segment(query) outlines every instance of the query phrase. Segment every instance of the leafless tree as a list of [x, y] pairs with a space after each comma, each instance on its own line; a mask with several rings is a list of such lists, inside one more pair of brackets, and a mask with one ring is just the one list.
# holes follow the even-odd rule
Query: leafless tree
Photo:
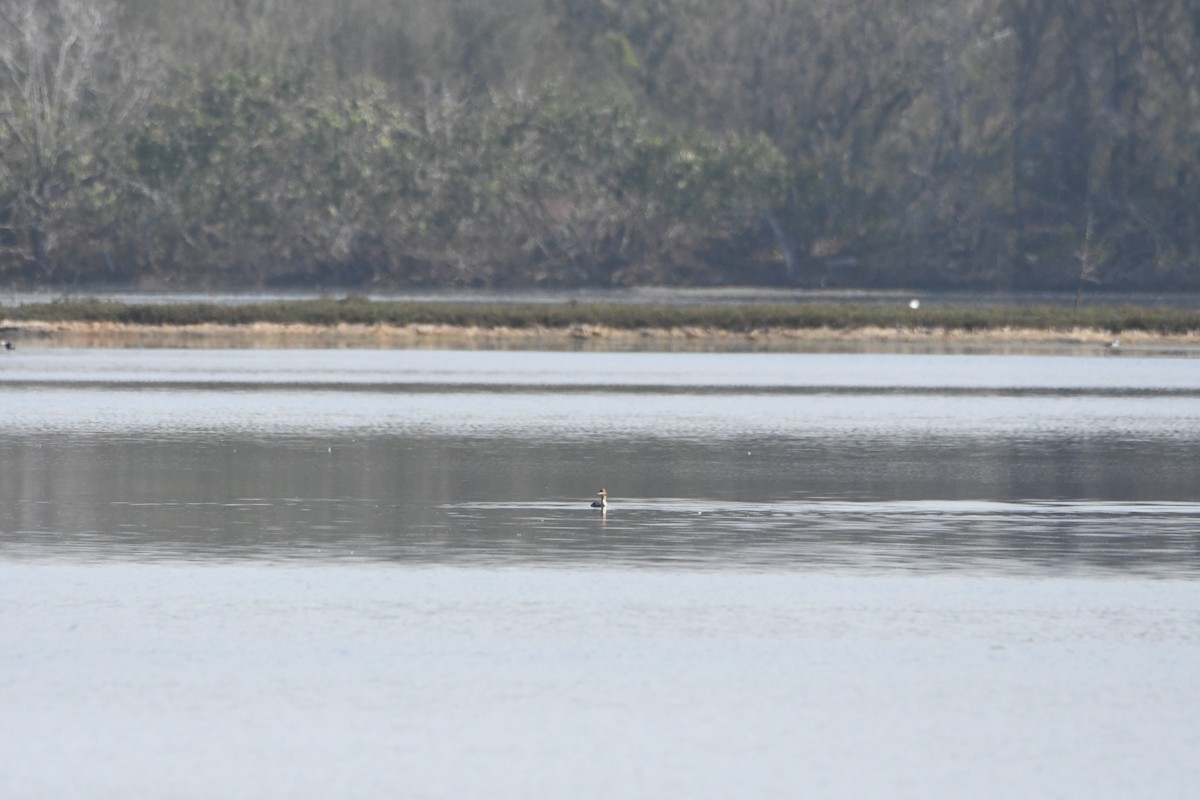
[[56, 267], [55, 252], [63, 227], [82, 224], [86, 215], [81, 195], [100, 189], [110, 170], [109, 152], [125, 124], [146, 99], [153, 77], [145, 48], [123, 49], [115, 24], [114, 6], [107, 0], [0, 0], [0, 247], [18, 252], [32, 273], [49, 276]]

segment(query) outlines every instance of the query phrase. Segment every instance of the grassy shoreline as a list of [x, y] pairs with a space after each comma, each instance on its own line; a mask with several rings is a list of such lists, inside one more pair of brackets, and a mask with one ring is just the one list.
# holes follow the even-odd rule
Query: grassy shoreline
[[1200, 311], [1126, 306], [1085, 308], [1077, 312], [1063, 306], [1019, 306], [985, 307], [936, 306], [913, 309], [901, 304], [718, 304], [672, 305], [601, 303], [509, 303], [381, 302], [350, 298], [228, 305], [200, 303], [168, 304], [131, 304], [103, 301], [66, 301], [18, 306], [3, 310], [5, 338], [73, 346], [410, 347], [414, 346], [656, 348], [727, 347], [731, 348], [800, 349], [819, 343], [1068, 344], [1100, 344], [1121, 336], [1122, 342], [1200, 345]]

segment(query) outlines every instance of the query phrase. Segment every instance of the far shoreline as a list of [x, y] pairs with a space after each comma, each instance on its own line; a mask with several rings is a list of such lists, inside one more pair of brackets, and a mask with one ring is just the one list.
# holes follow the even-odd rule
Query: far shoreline
[[253, 349], [448, 349], [644, 351], [817, 352], [845, 351], [1000, 352], [1063, 350], [1104, 352], [1118, 349], [1200, 351], [1200, 334], [1127, 331], [1116, 336], [1110, 331], [1083, 327], [1060, 330], [1010, 327], [969, 330], [936, 327], [896, 326], [769, 328], [741, 331], [697, 326], [624, 328], [583, 323], [564, 327], [519, 327], [436, 324], [285, 323], [265, 322], [246, 323], [150, 324], [103, 321], [3, 320], [4, 337], [22, 347]]

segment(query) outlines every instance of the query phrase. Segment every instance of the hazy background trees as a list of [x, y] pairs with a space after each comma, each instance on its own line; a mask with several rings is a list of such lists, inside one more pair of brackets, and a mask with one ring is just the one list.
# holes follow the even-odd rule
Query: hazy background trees
[[630, 0], [207, 0], [0, 0], [0, 275], [11, 281], [133, 282], [186, 285], [618, 285], [634, 283], [784, 283], [802, 285], [906, 285], [1035, 288], [1200, 286], [1200, 92], [1200, 6], [1189, 0]]
[[31, 280], [60, 278], [59, 269], [77, 257], [84, 241], [105, 256], [111, 232], [106, 212], [121, 181], [120, 140], [154, 87], [158, 65], [131, 37], [124, 41], [117, 28], [114, 7], [105, 0], [43, 0], [0, 3], [0, 254], [6, 267]]

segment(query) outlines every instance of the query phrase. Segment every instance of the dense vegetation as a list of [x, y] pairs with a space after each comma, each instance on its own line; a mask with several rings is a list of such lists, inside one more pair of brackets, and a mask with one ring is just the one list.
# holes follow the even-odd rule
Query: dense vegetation
[[407, 285], [611, 286], [637, 283], [964, 286], [1019, 288], [1200, 288], [1200, 5], [1190, 0], [395, 0], [0, 0], [0, 280], [13, 284], [137, 284], [162, 286]]
[[1008, 329], [1065, 331], [1082, 328], [1120, 333], [1128, 331], [1188, 335], [1200, 330], [1200, 313], [1183, 309], [1095, 306], [1069, 312], [1061, 306], [927, 307], [912, 309], [903, 304], [731, 304], [661, 305], [634, 303], [523, 303], [383, 302], [354, 297], [337, 300], [284, 301], [253, 304], [186, 303], [174, 304], [131, 304], [91, 300], [28, 304], [4, 310], [10, 324], [25, 321], [116, 323], [139, 325], [248, 325], [256, 323], [321, 325], [443, 325], [484, 328], [551, 329], [598, 326], [622, 330], [697, 328], [743, 333], [768, 330], [830, 329], [847, 330], [875, 327], [921, 330], [982, 331]]

